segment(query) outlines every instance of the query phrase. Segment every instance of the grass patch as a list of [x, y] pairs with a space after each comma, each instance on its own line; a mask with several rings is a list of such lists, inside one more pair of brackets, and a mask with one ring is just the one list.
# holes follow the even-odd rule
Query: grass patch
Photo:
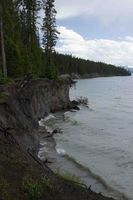
[[29, 177], [25, 177], [23, 180], [22, 185], [22, 187], [24, 191], [27, 195], [29, 199], [30, 200], [37, 200], [41, 195], [43, 191], [43, 187], [41, 183], [36, 181], [33, 179]]
[[48, 177], [44, 177], [42, 181], [42, 184], [45, 189], [47, 188], [52, 189], [53, 189], [53, 186], [49, 178]]
[[25, 177], [23, 180], [22, 184], [22, 188], [25, 193], [26, 193], [29, 200], [38, 200], [41, 196], [45, 190], [50, 189], [54, 188], [53, 187], [49, 179], [45, 177], [43, 180], [38, 181], [33, 179], [34, 178], [29, 177]]

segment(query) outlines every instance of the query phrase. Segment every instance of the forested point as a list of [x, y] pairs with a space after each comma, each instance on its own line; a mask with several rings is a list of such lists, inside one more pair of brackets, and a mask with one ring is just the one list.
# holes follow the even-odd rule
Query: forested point
[[96, 62], [79, 58], [74, 57], [70, 55], [65, 55], [56, 53], [54, 56], [54, 62], [56, 66], [57, 67], [60, 74], [73, 74], [73, 73], [81, 75], [81, 77], [87, 77], [84, 75], [92, 75], [92, 77], [96, 75], [103, 76], [127, 76], [131, 75], [131, 72], [126, 69], [122, 67], [115, 66], [110, 64], [108, 64], [101, 62]]
[[[35, 77], [46, 77], [51, 79], [55, 79], [60, 74], [68, 74], [77, 73], [81, 75], [88, 74], [97, 73], [102, 76], [115, 75], [130, 75], [130, 72], [123, 68], [112, 66], [114, 65], [108, 65], [104, 63], [75, 58], [69, 55], [62, 55], [55, 52], [55, 48], [58, 37], [58, 33], [56, 23], [56, 19], [55, 0], [1, 0], [0, 3], [0, 77], [22, 78], [25, 74], [31, 74]], [[44, 12], [44, 18], [41, 20], [39, 20], [40, 13], [39, 15], [40, 10]], [[41, 30], [44, 37], [40, 38], [40, 30]], [[37, 22], [42, 21], [42, 24]]]

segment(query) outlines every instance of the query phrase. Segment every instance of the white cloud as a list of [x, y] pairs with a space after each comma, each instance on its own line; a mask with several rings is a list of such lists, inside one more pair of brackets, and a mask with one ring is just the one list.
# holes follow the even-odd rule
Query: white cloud
[[88, 59], [96, 61], [100, 61], [117, 65], [133, 65], [133, 38], [129, 36], [122, 40], [113, 40], [101, 39], [87, 40], [85, 39], [80, 35], [72, 30], [70, 30], [65, 27], [59, 27], [58, 29], [60, 33], [59, 38], [58, 46], [57, 47], [57, 51], [61, 53], [71, 54], [77, 57]]
[[126, 36], [125, 39], [129, 41], [132, 41], [133, 43], [133, 37], [129, 36]]
[[73, 0], [69, 1], [63, 0], [56, 0], [57, 16], [58, 19], [63, 19], [72, 17], [77, 16], [85, 16], [86, 18], [89, 16], [96, 17], [96, 18], [104, 23], [117, 22], [117, 24], [121, 22], [123, 23], [127, 23], [130, 21], [131, 23], [133, 16], [133, 0], [81, 0]]

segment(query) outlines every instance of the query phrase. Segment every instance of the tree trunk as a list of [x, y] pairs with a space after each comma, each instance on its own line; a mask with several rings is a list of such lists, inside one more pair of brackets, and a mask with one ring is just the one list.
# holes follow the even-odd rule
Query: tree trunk
[[7, 71], [6, 60], [5, 49], [4, 40], [3, 25], [2, 12], [2, 8], [0, 8], [0, 12], [1, 10], [0, 15], [0, 34], [1, 42], [0, 40], [1, 45], [1, 49], [2, 59], [3, 73], [4, 77], [7, 78]]

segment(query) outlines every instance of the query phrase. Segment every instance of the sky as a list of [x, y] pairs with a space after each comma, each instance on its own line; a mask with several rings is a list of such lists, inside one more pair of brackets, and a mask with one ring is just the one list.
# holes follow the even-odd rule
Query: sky
[[58, 52], [66, 54], [71, 54], [74, 56], [87, 59], [96, 61], [100, 61], [117, 65], [126, 66], [133, 66], [133, 0], [69, 0], [55, 0], [55, 7], [57, 11], [56, 21], [58, 29], [60, 33], [59, 38], [56, 49]]

